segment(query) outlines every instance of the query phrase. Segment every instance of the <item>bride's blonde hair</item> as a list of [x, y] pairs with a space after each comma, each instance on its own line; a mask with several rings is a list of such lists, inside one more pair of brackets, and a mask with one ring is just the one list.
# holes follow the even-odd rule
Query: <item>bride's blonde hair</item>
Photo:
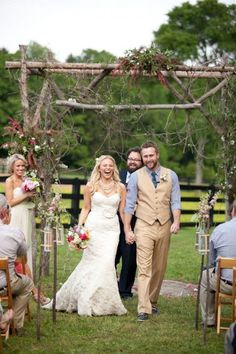
[[96, 162], [89, 179], [89, 183], [91, 188], [91, 192], [93, 195], [96, 191], [97, 190], [100, 178], [101, 177], [99, 169], [101, 164], [103, 160], [108, 159], [109, 159], [113, 162], [114, 168], [113, 178], [115, 185], [116, 192], [117, 191], [119, 191], [120, 180], [119, 175], [118, 169], [115, 161], [113, 157], [109, 155], [102, 155], [98, 158], [96, 158]]

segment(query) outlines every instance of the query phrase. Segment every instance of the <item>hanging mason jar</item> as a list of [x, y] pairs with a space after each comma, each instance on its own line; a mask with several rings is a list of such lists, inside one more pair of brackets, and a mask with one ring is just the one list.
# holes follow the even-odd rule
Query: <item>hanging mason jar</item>
[[51, 252], [52, 247], [53, 243], [53, 232], [52, 228], [48, 225], [47, 224], [44, 228], [43, 232], [44, 236], [43, 246], [44, 250], [44, 252]]
[[208, 254], [209, 250], [209, 233], [206, 226], [204, 225], [199, 225], [198, 236], [198, 250], [199, 254], [204, 255]]
[[199, 235], [200, 231], [198, 227], [195, 234], [195, 248], [198, 252], [199, 242]]
[[62, 224], [58, 224], [56, 227], [56, 239], [57, 245], [64, 245], [64, 228]]

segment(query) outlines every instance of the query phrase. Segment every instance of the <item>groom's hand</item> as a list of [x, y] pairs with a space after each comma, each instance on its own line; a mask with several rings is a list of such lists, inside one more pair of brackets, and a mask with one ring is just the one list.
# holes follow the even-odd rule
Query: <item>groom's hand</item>
[[125, 233], [126, 241], [127, 244], [133, 244], [135, 240], [135, 236], [132, 230], [129, 230], [129, 231]]

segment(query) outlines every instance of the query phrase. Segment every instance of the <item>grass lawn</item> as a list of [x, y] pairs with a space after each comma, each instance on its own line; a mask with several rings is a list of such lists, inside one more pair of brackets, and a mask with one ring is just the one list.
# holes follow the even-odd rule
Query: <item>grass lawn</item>
[[[25, 321], [26, 336], [22, 337], [10, 337], [4, 348], [4, 353], [58, 353], [69, 353], [73, 354], [78, 353], [133, 353], [137, 354], [148, 353], [187, 353], [185, 354], [196, 353], [212, 354], [223, 353], [224, 332], [218, 336], [215, 329], [207, 329], [207, 343], [203, 344], [203, 335], [201, 327], [197, 332], [194, 326], [194, 319], [196, 299], [192, 296], [179, 298], [173, 297], [160, 297], [159, 306], [162, 313], [157, 317], [152, 317], [149, 321], [142, 323], [137, 323], [136, 316], [137, 296], [124, 302], [129, 314], [124, 316], [80, 317], [76, 314], [57, 313], [56, 323], [52, 323], [52, 312], [44, 310], [40, 310], [41, 324], [41, 338], [39, 342], [36, 337], [36, 304], [31, 300], [31, 310], [34, 317], [31, 322]], [[199, 274], [200, 262], [200, 257], [194, 249], [194, 229], [187, 228], [182, 230], [179, 234], [172, 237], [171, 249], [169, 254], [168, 267], [165, 279], [170, 279], [196, 283]], [[77, 263], [81, 253], [71, 252], [66, 245], [58, 247], [58, 273], [59, 283], [64, 281]], [[52, 295], [52, 259], [51, 262], [51, 276], [43, 278], [42, 285], [46, 295]]]

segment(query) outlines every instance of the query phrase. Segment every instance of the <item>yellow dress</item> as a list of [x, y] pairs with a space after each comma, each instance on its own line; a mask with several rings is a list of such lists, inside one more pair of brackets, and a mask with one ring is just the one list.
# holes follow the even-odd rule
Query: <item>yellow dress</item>
[[[32, 272], [33, 272], [33, 266], [32, 253], [33, 255], [32, 246], [32, 242], [34, 238], [35, 232], [35, 219], [34, 210], [35, 204], [30, 201], [24, 201], [12, 207], [11, 208], [11, 218], [10, 225], [14, 226], [19, 227], [24, 234], [27, 245], [27, 262]], [[23, 194], [21, 187], [16, 187], [13, 191], [13, 197], [15, 198]]]

